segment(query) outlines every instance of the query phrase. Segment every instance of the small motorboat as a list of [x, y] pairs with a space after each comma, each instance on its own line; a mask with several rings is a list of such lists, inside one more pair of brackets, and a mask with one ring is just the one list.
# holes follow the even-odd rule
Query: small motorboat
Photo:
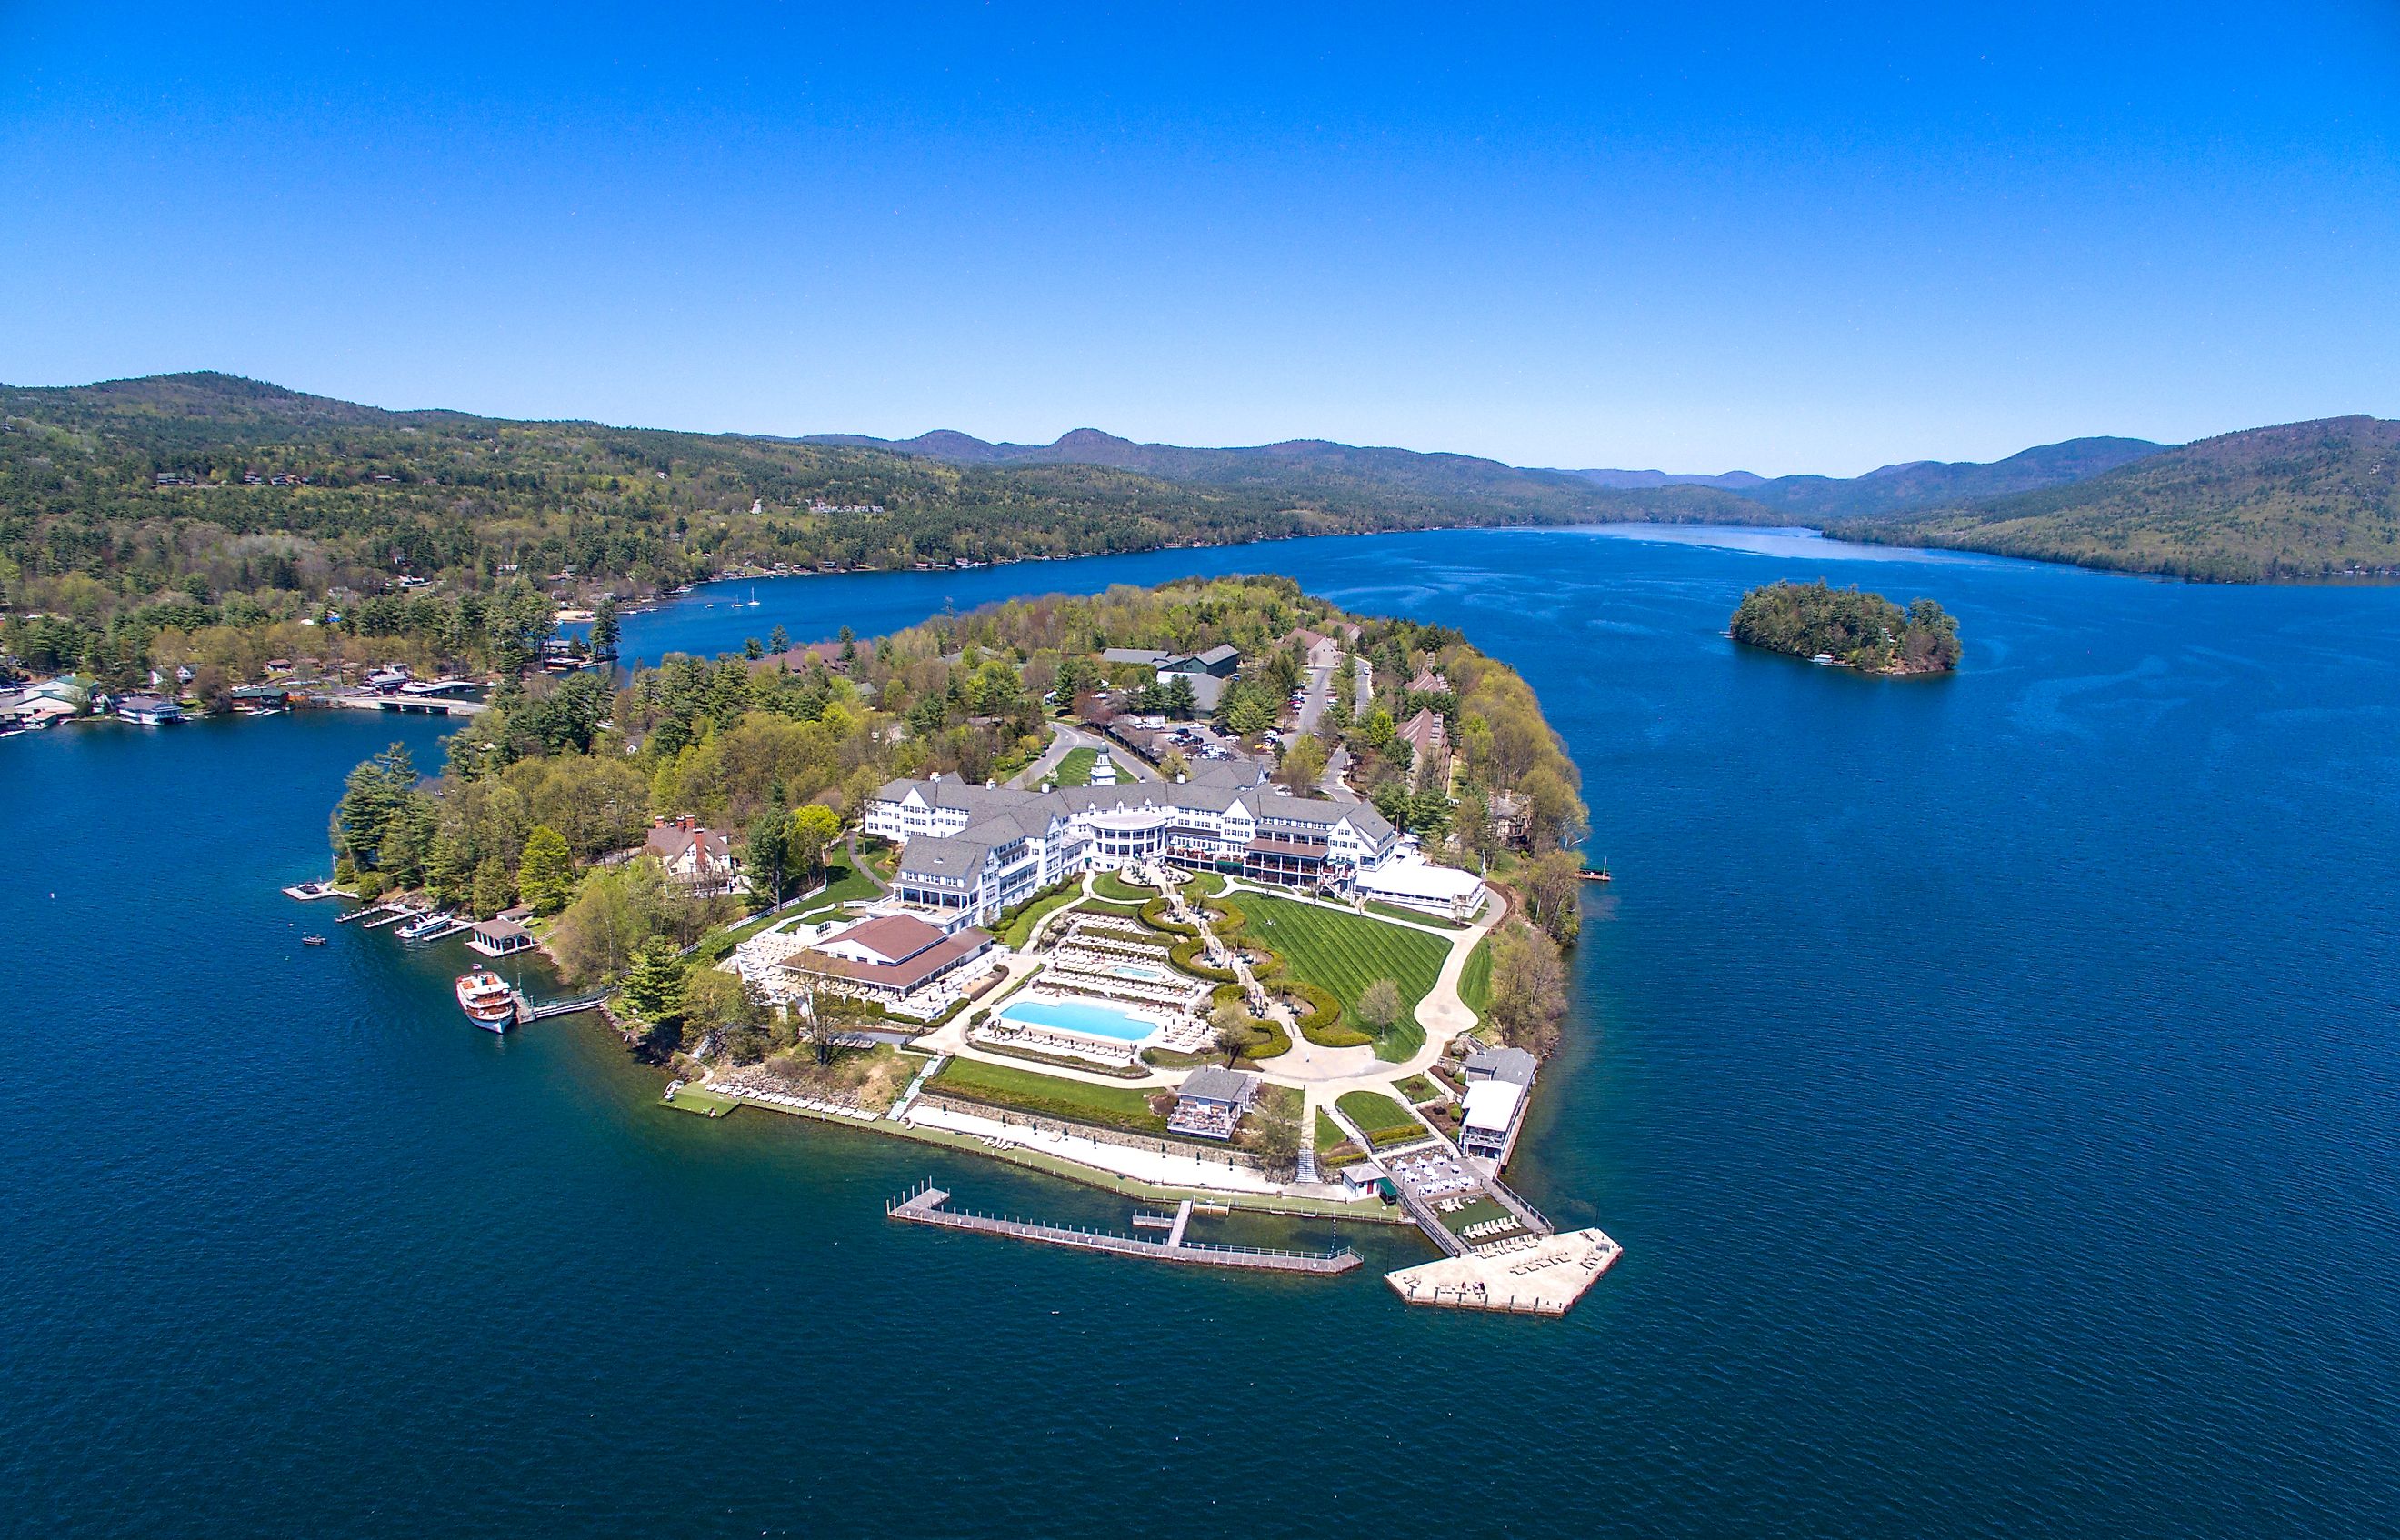
[[477, 1025], [495, 1032], [503, 1032], [513, 1023], [516, 1012], [514, 992], [509, 984], [498, 975], [486, 970], [480, 970], [458, 976], [456, 987], [457, 996], [462, 1011]]
[[328, 944], [328, 938], [321, 934], [304, 934], [302, 938], [304, 946], [312, 947], [321, 947]]

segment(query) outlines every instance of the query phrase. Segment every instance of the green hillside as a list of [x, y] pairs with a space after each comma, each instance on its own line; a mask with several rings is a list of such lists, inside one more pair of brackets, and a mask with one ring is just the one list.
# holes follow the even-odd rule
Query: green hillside
[[2307, 581], [2351, 577], [2400, 577], [2400, 424], [2362, 415], [2236, 432], [2162, 452], [2073, 484], [1888, 519], [1832, 521], [1828, 532], [1863, 540], [1947, 547], [2213, 581]]
[[247, 608], [282, 617], [334, 590], [378, 595], [406, 578], [430, 579], [455, 594], [565, 572], [561, 593], [638, 593], [719, 574], [789, 566], [887, 567], [1141, 551], [1170, 545], [1434, 526], [1738, 516], [1744, 504], [1705, 489], [1622, 493], [1464, 457], [1318, 445], [1309, 451], [1161, 451], [1160, 474], [1058, 456], [980, 465], [854, 444], [481, 417], [451, 411], [384, 411], [215, 373], [198, 373], [58, 388], [0, 388], [0, 584], [18, 607], [48, 607], [92, 622], [169, 593], [207, 605], [240, 594]]

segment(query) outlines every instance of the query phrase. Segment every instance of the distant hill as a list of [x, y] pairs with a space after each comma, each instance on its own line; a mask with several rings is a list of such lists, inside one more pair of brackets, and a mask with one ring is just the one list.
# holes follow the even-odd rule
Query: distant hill
[[[960, 434], [934, 434], [896, 448], [866, 440], [698, 433], [370, 407], [211, 371], [59, 388], [0, 388], [0, 571], [15, 602], [109, 613], [160, 591], [257, 593], [268, 609], [342, 589], [375, 594], [408, 577], [490, 589], [515, 573], [564, 574], [567, 586], [636, 592], [724, 573], [784, 566], [899, 567], [1144, 551], [1167, 546], [1461, 525], [1767, 518], [1757, 506], [1703, 487], [1618, 490], [1471, 457], [1302, 442], [1234, 451], [1143, 445], [1086, 430], [1047, 446], [989, 445]], [[98, 579], [105, 596], [78, 598], [80, 579]]]
[[1864, 539], [1951, 547], [2213, 581], [2312, 580], [2349, 575], [2400, 576], [2400, 423], [2359, 416], [2250, 429], [2157, 452], [2072, 484], [1889, 517], [1829, 520], [1828, 532]]
[[1437, 517], [1447, 508], [1471, 523], [1559, 523], [1645, 521], [1765, 523], [1761, 511], [1711, 487], [1649, 484], [1623, 486], [1598, 485], [1576, 472], [1519, 468], [1478, 457], [1344, 444], [1322, 440], [1295, 440], [1248, 447], [1202, 448], [1139, 443], [1085, 428], [1069, 432], [1048, 445], [994, 443], [948, 429], [893, 442], [855, 435], [816, 435], [803, 443], [883, 450], [961, 465], [1020, 466], [1077, 464], [1107, 467], [1180, 484], [1257, 493], [1312, 506], [1370, 502], [1398, 512]]
[[1586, 469], [1559, 472], [1586, 479], [1598, 485], [1618, 489], [1634, 489], [1675, 485], [1692, 485], [1742, 492], [1766, 484], [1767, 479], [1747, 471], [1739, 470], [1718, 474], [1665, 472], [1652, 470]]
[[2034, 447], [1996, 462], [1909, 462], [1888, 466], [1849, 480], [1802, 474], [1777, 478], [1740, 489], [1744, 496], [1808, 524], [1886, 515], [2080, 482], [2161, 452], [2167, 446], [2138, 439], [2090, 437]]

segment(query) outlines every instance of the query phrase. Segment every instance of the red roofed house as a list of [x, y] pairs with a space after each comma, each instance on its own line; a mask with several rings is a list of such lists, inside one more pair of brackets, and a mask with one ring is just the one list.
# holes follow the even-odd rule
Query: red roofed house
[[893, 1003], [950, 975], [992, 947], [992, 937], [972, 926], [948, 934], [908, 914], [872, 917], [819, 941], [814, 947], [785, 958], [780, 965], [798, 981]]
[[733, 852], [730, 835], [700, 826], [690, 814], [672, 820], [658, 819], [648, 834], [642, 852], [659, 859], [670, 881], [697, 893], [730, 893], [740, 885], [742, 865]]

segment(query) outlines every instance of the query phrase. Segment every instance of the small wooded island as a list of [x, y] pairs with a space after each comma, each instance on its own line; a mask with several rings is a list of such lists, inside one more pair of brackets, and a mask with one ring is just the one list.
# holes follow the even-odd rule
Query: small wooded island
[[1820, 662], [1852, 667], [1865, 673], [1888, 675], [1932, 674], [1956, 670], [1961, 654], [1957, 620], [1931, 599], [1915, 599], [1905, 610], [1885, 597], [1852, 587], [1836, 591], [1820, 579], [1813, 584], [1779, 582], [1747, 592], [1732, 618], [1729, 634], [1739, 642]]

